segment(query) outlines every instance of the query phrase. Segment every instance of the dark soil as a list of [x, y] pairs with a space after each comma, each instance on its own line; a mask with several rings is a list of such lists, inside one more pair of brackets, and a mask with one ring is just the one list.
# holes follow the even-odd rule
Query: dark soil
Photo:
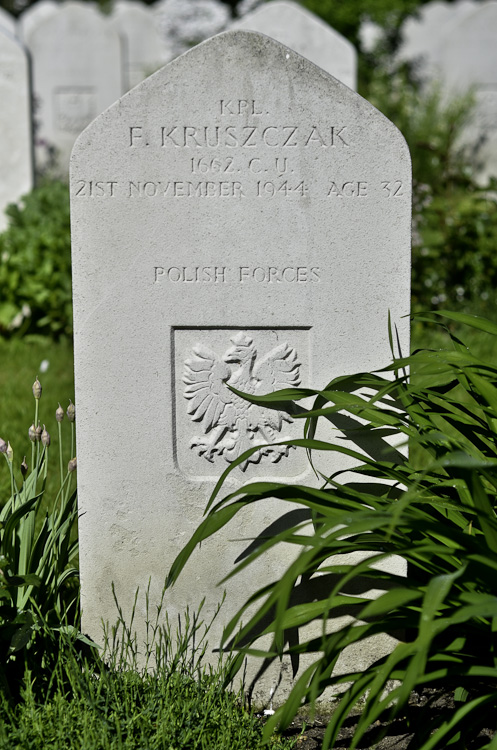
[[[452, 695], [432, 689], [427, 689], [419, 693], [412, 693], [408, 706], [401, 715], [391, 722], [378, 721], [371, 727], [358, 745], [359, 750], [418, 750], [421, 744], [430, 734], [433, 728], [433, 721], [438, 725], [453, 714], [455, 707]], [[328, 721], [323, 717], [315, 716], [312, 722], [298, 717], [287, 730], [283, 731], [283, 736], [296, 738], [295, 750], [320, 750]], [[479, 750], [495, 735], [495, 726], [491, 729], [476, 729], [460, 744], [451, 745], [451, 750]], [[345, 723], [334, 746], [334, 750], [348, 750], [357, 722], [357, 717], [349, 717]], [[445, 750], [440, 745], [436, 750]]]

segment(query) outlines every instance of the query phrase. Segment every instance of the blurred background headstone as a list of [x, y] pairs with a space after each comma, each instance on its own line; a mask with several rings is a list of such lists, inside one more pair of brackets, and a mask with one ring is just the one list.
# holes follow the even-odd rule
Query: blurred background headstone
[[124, 84], [127, 91], [132, 88], [158, 69], [171, 58], [172, 54], [161, 37], [156, 25], [152, 9], [145, 4], [136, 0], [118, 0], [113, 7], [111, 19], [123, 42]]
[[71, 0], [58, 7], [38, 24], [26, 37], [26, 42], [32, 58], [36, 137], [35, 157], [38, 170], [50, 167], [54, 172], [66, 177], [71, 149], [78, 135], [95, 117], [121, 96], [124, 91], [122, 68], [121, 40], [111, 21], [90, 4]]
[[21, 44], [0, 26], [0, 204], [0, 231], [6, 228], [7, 222], [4, 212], [5, 207], [10, 203], [15, 202], [23, 195], [31, 191], [33, 178], [29, 73], [27, 54]]
[[290, 0], [274, 0], [273, 2], [265, 3], [231, 25], [233, 29], [257, 31], [277, 40], [320, 67], [354, 90], [357, 88], [357, 52], [349, 41], [312, 13]]

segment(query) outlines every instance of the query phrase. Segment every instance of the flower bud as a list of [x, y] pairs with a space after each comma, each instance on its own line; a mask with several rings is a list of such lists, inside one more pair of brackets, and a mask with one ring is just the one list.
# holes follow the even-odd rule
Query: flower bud
[[4, 440], [0, 438], [0, 453], [6, 453], [7, 449], [7, 444]]
[[13, 450], [10, 444], [10, 442], [8, 442], [6, 453], [8, 459], [10, 463], [12, 463], [14, 454]]
[[34, 422], [30, 427], [28, 432], [29, 438], [32, 442], [35, 442], [36, 440], [36, 428]]
[[28, 466], [26, 462], [26, 457], [25, 455], [20, 467], [23, 478], [25, 478], [28, 470]]
[[68, 472], [73, 472], [77, 467], [77, 458], [75, 457], [69, 461], [68, 464]]
[[66, 412], [68, 418], [70, 422], [74, 422], [75, 420], [75, 405], [71, 402], [73, 401], [69, 400], [70, 402]]
[[38, 379], [38, 375], [32, 387], [33, 394], [35, 399], [38, 400], [41, 398], [42, 392], [42, 388], [41, 384]]
[[38, 425], [35, 429], [35, 439], [38, 443], [41, 439], [43, 429], [39, 423]]
[[64, 417], [64, 411], [60, 404], [60, 402], [55, 413], [55, 415], [57, 422], [62, 422], [62, 421]]
[[44, 446], [47, 447], [50, 445], [51, 439], [49, 434], [47, 430], [46, 429], [45, 425], [43, 425], [43, 430], [41, 434], [41, 441]]

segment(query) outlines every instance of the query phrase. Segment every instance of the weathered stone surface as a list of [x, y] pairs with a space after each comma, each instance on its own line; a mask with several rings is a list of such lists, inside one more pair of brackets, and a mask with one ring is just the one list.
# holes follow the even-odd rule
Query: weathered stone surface
[[15, 37], [17, 33], [17, 26], [15, 18], [9, 13], [0, 7], [0, 29], [8, 32]]
[[349, 41], [312, 13], [290, 0], [274, 0], [264, 4], [232, 25], [232, 29], [248, 30], [262, 33], [289, 47], [323, 69], [354, 90], [357, 88], [357, 52]]
[[[137, 585], [143, 590], [151, 576], [151, 601], [157, 600], [172, 561], [198, 525], [216, 479], [245, 446], [301, 434], [301, 425], [271, 420], [264, 410], [245, 412], [222, 381], [263, 392], [297, 382], [322, 387], [334, 376], [384, 365], [390, 358], [387, 331], [388, 312], [397, 323], [403, 348], [407, 352], [410, 287], [410, 159], [405, 141], [393, 124], [350, 89], [290, 49], [259, 33], [226, 32], [197, 46], [136, 87], [89, 126], [75, 143], [71, 163], [72, 232], [81, 568], [84, 630], [99, 639], [102, 619], [114, 622], [117, 616], [110, 589], [113, 580], [123, 610], [129, 614]], [[255, 536], [280, 526], [288, 509], [273, 499], [246, 509], [234, 523], [198, 549], [164, 602], [171, 617], [206, 597], [204, 615], [207, 620], [221, 598], [219, 583]], [[278, 549], [226, 584], [229, 596], [211, 633], [210, 644], [216, 648], [223, 627], [251, 592], [275, 577], [291, 559], [291, 551]], [[304, 455], [293, 451], [288, 456], [276, 446], [231, 476], [229, 490], [250, 478], [314, 481]], [[353, 657], [357, 669], [387, 646], [383, 643]], [[260, 684], [256, 699], [265, 700], [279, 677], [273, 673]], [[287, 688], [291, 671], [285, 662], [279, 699]], [[345, 466], [334, 459], [326, 459], [326, 472]]]
[[159, 68], [172, 57], [171, 51], [167, 49], [157, 29], [151, 8], [136, 0], [119, 0], [114, 4], [111, 18], [116, 29], [121, 36], [124, 42], [123, 58], [125, 75], [124, 80], [126, 91], [135, 86]]
[[30, 101], [28, 62], [26, 52], [17, 40], [7, 32], [0, 28], [0, 172], [0, 232], [6, 227], [7, 223], [4, 213], [5, 206], [17, 200], [31, 190], [33, 173], [32, 164], [32, 155]]
[[[109, 20], [94, 8], [83, 2], [69, 0], [43, 19], [26, 37], [26, 44], [31, 54], [33, 70], [33, 88], [36, 100], [37, 141], [41, 141], [43, 145], [54, 146], [58, 151], [58, 165], [62, 174], [66, 173], [71, 149], [79, 133], [99, 114], [123, 94], [124, 89], [122, 79], [121, 45], [119, 37]], [[39, 165], [43, 166], [44, 151], [38, 148], [35, 156]]]
[[458, 24], [452, 28], [451, 33], [446, 39], [439, 52], [439, 67], [440, 75], [448, 94], [457, 96], [470, 90], [474, 92], [476, 103], [473, 118], [464, 135], [464, 140], [473, 147], [477, 147], [478, 179], [483, 183], [491, 176], [497, 176], [497, 2], [492, 0], [482, 4], [478, 9], [466, 17]]

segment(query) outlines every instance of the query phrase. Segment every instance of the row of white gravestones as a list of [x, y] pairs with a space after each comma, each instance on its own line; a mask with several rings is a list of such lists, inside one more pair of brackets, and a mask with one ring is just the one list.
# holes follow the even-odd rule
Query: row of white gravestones
[[[71, 148], [77, 135], [103, 110], [127, 91], [175, 55], [174, 46], [167, 46], [160, 38], [155, 24], [153, 11], [142, 3], [119, 0], [115, 3], [110, 18], [105, 17], [91, 4], [71, 0], [58, 4], [50, 0], [41, 0], [21, 15], [17, 31], [31, 53], [35, 104], [36, 161], [41, 169], [54, 156], [51, 147], [55, 147], [59, 172], [65, 175]], [[355, 87], [355, 52], [349, 43], [309, 13], [288, 2], [268, 3], [253, 15], [254, 28], [276, 37], [323, 67], [351, 87]], [[245, 22], [247, 29], [252, 22], [248, 16]], [[280, 31], [274, 21], [275, 13], [278, 18]]]
[[478, 179], [484, 184], [490, 176], [497, 176], [497, 1], [479, 2], [472, 0], [460, 0], [453, 4], [438, 2], [430, 3], [423, 8], [418, 20], [412, 19], [404, 25], [404, 44], [400, 51], [400, 58], [417, 63], [421, 76], [430, 81], [436, 81], [440, 86], [445, 100], [465, 95], [472, 90], [475, 100], [475, 107], [471, 121], [465, 129], [462, 142], [474, 151]]
[[[403, 352], [409, 349], [410, 264], [411, 171], [408, 147], [397, 128], [356, 93], [298, 54], [266, 36], [246, 31], [229, 31], [200, 44], [153, 75], [98, 117], [79, 137], [71, 158], [71, 206], [76, 394], [78, 406], [78, 492], [80, 507], [80, 557], [84, 630], [100, 641], [102, 621], [116, 622], [111, 583], [127, 617], [138, 586], [143, 594], [151, 578], [151, 603], [158, 601], [171, 563], [200, 522], [208, 497], [223, 469], [248, 446], [269, 444], [243, 471], [237, 467], [226, 487], [232, 490], [248, 479], [315, 482], [305, 455], [272, 444], [301, 431], [286, 415], [242, 403], [226, 386], [262, 393], [300, 383], [321, 388], [334, 376], [382, 366], [390, 360], [387, 330], [389, 312], [397, 323]], [[170, 618], [205, 599], [204, 616], [208, 620], [223, 595], [218, 585], [254, 539], [282, 527], [289, 508], [271, 498], [263, 504], [245, 509], [234, 522], [199, 548], [164, 601]], [[226, 584], [228, 595], [209, 637], [210, 648], [218, 647], [223, 627], [252, 592], [277, 577], [292, 558], [289, 550], [277, 549]], [[281, 702], [291, 681], [288, 662], [260, 680], [255, 697], [264, 702], [282, 676], [276, 700]], [[377, 639], [367, 652], [347, 653], [340, 669], [359, 669], [391, 646]], [[346, 466], [336, 457], [321, 467], [329, 473]], [[145, 616], [144, 595], [138, 601], [137, 615]], [[402, 561], [390, 561], [397, 571], [403, 571]]]
[[0, 202], [0, 231], [4, 230], [7, 224], [4, 210], [7, 205], [16, 201], [31, 190], [33, 178], [33, 168], [29, 80], [28, 59], [25, 51], [18, 41], [0, 25]]

